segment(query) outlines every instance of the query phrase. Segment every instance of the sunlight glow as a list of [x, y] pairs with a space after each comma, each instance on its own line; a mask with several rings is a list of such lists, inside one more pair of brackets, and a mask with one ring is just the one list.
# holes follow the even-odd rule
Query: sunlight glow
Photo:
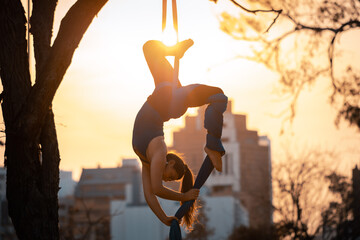
[[[132, 128], [137, 113], [146, 99], [154, 89], [154, 81], [143, 54], [142, 47], [147, 40], [153, 39], [160, 40], [167, 46], [175, 45], [178, 37], [173, 25], [171, 10], [171, 4], [168, 4], [167, 25], [163, 33], [160, 27], [161, 1], [141, 1], [141, 8], [138, 1], [109, 1], [94, 20], [81, 41], [54, 99], [53, 106], [58, 133], [59, 148], [62, 156], [61, 168], [74, 171], [74, 178], [78, 179], [83, 168], [96, 168], [100, 158], [102, 167], [109, 166], [116, 166], [120, 157], [137, 158], [132, 148]], [[280, 140], [284, 140], [284, 135], [280, 136], [281, 120], [272, 116], [284, 109], [286, 102], [280, 103], [275, 91], [276, 83], [281, 76], [262, 65], [238, 57], [252, 54], [252, 48], [259, 49], [258, 45], [251, 45], [234, 39], [220, 29], [218, 17], [224, 10], [236, 16], [240, 10], [233, 7], [232, 1], [220, 1], [216, 4], [210, 1], [183, 1], [179, 2], [179, 35], [181, 40], [190, 38], [194, 40], [194, 44], [180, 61], [179, 77], [183, 86], [197, 83], [221, 87], [229, 98], [233, 99], [233, 112], [248, 115], [247, 128], [258, 130], [260, 134], [270, 136], [274, 158], [278, 160], [277, 153], [281, 147]], [[352, 162], [359, 161], [360, 153], [356, 147], [360, 141], [360, 137], [354, 134], [352, 129], [343, 128], [338, 129], [333, 126], [331, 119], [335, 119], [336, 115], [332, 107], [327, 105], [327, 86], [323, 80], [311, 87], [313, 93], [303, 92], [299, 98], [298, 115], [286, 136], [294, 142], [303, 141], [310, 144], [323, 142], [324, 146], [339, 146], [346, 155], [341, 157], [347, 160], [344, 168], [349, 169]], [[76, 0], [59, 1], [55, 12], [52, 43], [56, 37], [61, 21]], [[184, 118], [170, 120], [164, 126], [166, 144], [172, 145], [172, 133], [184, 125]], [[348, 48], [353, 50], [359, 32], [354, 35], [347, 35], [348, 41], [341, 39]], [[32, 81], [35, 75], [35, 59], [32, 51], [31, 68]], [[186, 114], [192, 115], [196, 114], [197, 108], [190, 108]], [[360, 54], [356, 51], [352, 57], [355, 62]], [[174, 56], [168, 56], [169, 63], [174, 64]], [[4, 148], [0, 148], [0, 153], [3, 157]], [[21, 0], [26, 9], [27, 1]]]
[[162, 42], [167, 46], [174, 46], [178, 41], [177, 33], [173, 27], [166, 27], [163, 33], [162, 34]]

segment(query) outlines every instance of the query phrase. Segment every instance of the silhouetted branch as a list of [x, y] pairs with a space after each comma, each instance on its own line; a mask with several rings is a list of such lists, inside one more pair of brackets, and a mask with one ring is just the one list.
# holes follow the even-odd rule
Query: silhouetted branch
[[333, 103], [334, 99], [334, 96], [338, 90], [338, 88], [335, 81], [334, 72], [333, 64], [334, 52], [334, 48], [335, 48], [334, 44], [337, 34], [335, 33], [329, 45], [328, 52], [329, 58], [330, 72], [330, 76], [333, 87], [333, 92], [334, 90], [332, 97], [331, 95], [331, 100]]
[[259, 9], [253, 10], [249, 10], [251, 9], [246, 8], [234, 0], [229, 0], [233, 3], [238, 7], [245, 11], [249, 13], [255, 14], [259, 12], [270, 13], [277, 13], [277, 14], [273, 21], [269, 26], [265, 32], [265, 33], [269, 31], [272, 26], [274, 25], [278, 18], [281, 14], [282, 13], [282, 9], [278, 10], [273, 9], [269, 10]]
[[[306, 150], [302, 148], [302, 153], [298, 156], [287, 146], [285, 154], [284, 162], [273, 166], [273, 176], [274, 210], [274, 214], [279, 217], [275, 224], [284, 236], [290, 236], [291, 234], [307, 236], [310, 238], [314, 236], [320, 231], [318, 227], [321, 223], [321, 208], [325, 206], [326, 198], [322, 191], [326, 190], [325, 186], [327, 185], [324, 178], [327, 174], [328, 170], [328, 166], [324, 160], [328, 158], [333, 159], [335, 153], [314, 149]], [[300, 239], [295, 237], [294, 239]]]
[[281, 14], [282, 12], [282, 10], [279, 10], [277, 13], [277, 15], [274, 19], [273, 21], [266, 30], [265, 32], [266, 34], [275, 23]]
[[[84, 34], [94, 18], [107, 1], [108, 0], [78, 0], [69, 10], [61, 22], [58, 34], [54, 42], [46, 62], [37, 81], [32, 88], [22, 114], [24, 121], [21, 125], [22, 129], [24, 129], [25, 138], [37, 135], [37, 126], [43, 122], [53, 99], [56, 91], [62, 81], [63, 77], [71, 62], [73, 55], [81, 40]], [[26, 117], [29, 115], [33, 116], [30, 118]]]
[[89, 239], [89, 234], [90, 234], [92, 229], [96, 226], [111, 217], [110, 216], [106, 216], [102, 215], [94, 220], [93, 221], [91, 216], [92, 214], [92, 209], [87, 207], [87, 206], [83, 197], [80, 200], [84, 208], [86, 218], [87, 222], [87, 226], [85, 230], [82, 234], [82, 236], [80, 239], [84, 240]]
[[[338, 124], [340, 117], [355, 125], [360, 129], [360, 94], [358, 94], [360, 88], [355, 74], [341, 70], [343, 64], [336, 64], [335, 59], [341, 57], [337, 52], [341, 43], [336, 40], [343, 36], [343, 33], [360, 28], [360, 2], [354, 0], [312, 1], [305, 3], [308, 8], [309, 3], [313, 4], [308, 11], [304, 11], [302, 7], [303, 2], [298, 0], [270, 1], [257, 2], [261, 8], [266, 8], [272, 10], [252, 10], [245, 7], [235, 0], [230, 0], [234, 5], [244, 11], [254, 14], [258, 12], [273, 12], [278, 14], [266, 31], [267, 33], [281, 15], [281, 20], [291, 24], [270, 36], [265, 35], [259, 32], [262, 21], [233, 16], [223, 12], [220, 19], [221, 29], [235, 39], [254, 43], [253, 53], [241, 57], [248, 60], [256, 61], [277, 72], [282, 76], [280, 80], [281, 86], [278, 90], [283, 94], [290, 93], [293, 97], [288, 106], [288, 113], [284, 122], [292, 121], [295, 116], [296, 104], [299, 96], [306, 85], [310, 85], [322, 76], [328, 77], [333, 92], [329, 95], [332, 104], [338, 99], [341, 103], [334, 107], [343, 106], [338, 108], [338, 116], [335, 121], [336, 126]], [[285, 58], [291, 54], [295, 55], [290, 59]], [[314, 70], [317, 69], [322, 69], [321, 74]], [[301, 67], [303, 63], [307, 64], [306, 68]], [[348, 66], [355, 65], [355, 62], [351, 62]], [[327, 62], [322, 61], [325, 56]], [[308, 67], [313, 68], [310, 72]], [[279, 8], [283, 10], [273, 10]]]
[[42, 69], [46, 63], [48, 57], [51, 50], [51, 46], [50, 48], [52, 33], [53, 25], [55, 10], [57, 4], [57, 0], [50, 0], [46, 1], [46, 5], [42, 0], [33, 0], [33, 8], [31, 17], [30, 21], [31, 25], [31, 29], [29, 31], [33, 34], [34, 55], [36, 63], [36, 81]]
[[[74, 239], [74, 231], [80, 233], [76, 235], [76, 239], [83, 240], [92, 239], [92, 234], [94, 230], [96, 231], [100, 229], [104, 230], [104, 224], [108, 226], [111, 218], [118, 215], [123, 214], [123, 210], [116, 210], [112, 213], [105, 211], [99, 214], [99, 209], [94, 209], [89, 206], [86, 201], [84, 197], [77, 198], [79, 205], [71, 214], [71, 217], [75, 217], [75, 213], [77, 215], [74, 222], [70, 225], [63, 227], [62, 230], [63, 234], [65, 233], [69, 235], [70, 239]], [[109, 237], [103, 236], [105, 240]], [[105, 233], [106, 231], [109, 229], [105, 229]]]
[[294, 20], [289, 14], [284, 15], [296, 25], [295, 30], [311, 30], [315, 32], [329, 31], [335, 33], [343, 32], [348, 30], [354, 28], [360, 27], [360, 21], [356, 20], [350, 20], [344, 23], [339, 27], [338, 28], [330, 27], [321, 27], [311, 26], [305, 25]]

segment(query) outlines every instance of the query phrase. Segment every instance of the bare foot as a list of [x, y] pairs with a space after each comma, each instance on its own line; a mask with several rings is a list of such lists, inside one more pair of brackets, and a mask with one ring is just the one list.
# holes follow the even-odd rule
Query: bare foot
[[175, 47], [177, 48], [177, 52], [176, 55], [178, 58], [182, 58], [185, 53], [194, 43], [195, 42], [191, 39], [187, 39], [187, 40], [182, 41], [176, 44]]
[[209, 157], [216, 170], [219, 170], [217, 171], [222, 172], [222, 166], [221, 153], [217, 151], [212, 150], [206, 147], [204, 149], [206, 153]]

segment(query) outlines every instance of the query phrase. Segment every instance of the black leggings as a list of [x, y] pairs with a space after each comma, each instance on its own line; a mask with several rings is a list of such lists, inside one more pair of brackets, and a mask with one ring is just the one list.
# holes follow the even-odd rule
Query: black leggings
[[[172, 103], [172, 108], [197, 107], [210, 103], [209, 101], [209, 97], [216, 94], [223, 94], [223, 92], [220, 88], [201, 84], [193, 84], [185, 86], [182, 86], [178, 78], [174, 79], [174, 70], [173, 68], [166, 58], [166, 56], [174, 55], [176, 49], [167, 47], [161, 42], [156, 40], [150, 40], [145, 43], [143, 47], [144, 55], [154, 80], [155, 88], [165, 84], [168, 85], [173, 86], [173, 98]], [[177, 113], [176, 109], [171, 109]], [[174, 115], [181, 114], [178, 113]]]
[[206, 146], [210, 149], [221, 152], [221, 154], [225, 154], [225, 151], [221, 142], [222, 129], [223, 125], [223, 113], [225, 112], [227, 104], [227, 98], [220, 88], [199, 84], [193, 84], [185, 86], [182, 86], [178, 78], [174, 79], [174, 69], [165, 57], [170, 55], [175, 56], [177, 50], [173, 47], [166, 47], [161, 41], [151, 40], [144, 44], [143, 49], [146, 60], [154, 80], [155, 86], [154, 95], [156, 95], [156, 91], [162, 87], [162, 85], [166, 85], [173, 92], [168, 95], [172, 97], [163, 101], [159, 101], [158, 105], [165, 104], [162, 102], [170, 102], [167, 103], [169, 111], [169, 118], [177, 118], [183, 115], [186, 111], [188, 107], [196, 107], [208, 104], [205, 114], [204, 126], [207, 130]]

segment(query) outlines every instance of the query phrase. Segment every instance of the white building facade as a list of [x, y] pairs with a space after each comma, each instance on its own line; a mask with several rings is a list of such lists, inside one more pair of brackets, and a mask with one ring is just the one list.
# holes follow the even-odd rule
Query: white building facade
[[[223, 156], [223, 169], [221, 173], [214, 170], [205, 183], [201, 190], [201, 197], [205, 203], [205, 213], [208, 219], [207, 227], [213, 230], [213, 235], [208, 238], [212, 240], [228, 239], [234, 229], [240, 226], [258, 227], [267, 231], [272, 223], [272, 201], [270, 140], [265, 136], [259, 136], [257, 131], [246, 129], [246, 115], [233, 114], [230, 101], [224, 116], [224, 121], [222, 141], [227, 153]], [[132, 204], [129, 197], [125, 200], [111, 202], [111, 235], [113, 240], [168, 239], [170, 228], [160, 222], [142, 198], [141, 204]], [[173, 146], [168, 148], [181, 154], [196, 176], [201, 166], [205, 155], [203, 150], [207, 133], [203, 126], [205, 108], [200, 108], [197, 115], [185, 117], [185, 127], [173, 133]], [[169, 201], [159, 198], [159, 202], [168, 216], [174, 215], [180, 206], [177, 202]], [[127, 189], [131, 192], [131, 185]], [[183, 231], [183, 237], [187, 234]]]
[[10, 218], [8, 215], [8, 206], [6, 196], [6, 168], [1, 167], [0, 170], [0, 240], [8, 240], [17, 239], [16, 236], [15, 230], [12, 223]]
[[58, 197], [61, 198], [67, 197], [68, 196], [72, 196], [74, 193], [75, 188], [76, 184], [72, 177], [72, 171], [68, 171], [60, 170], [60, 171], [59, 175], [60, 179], [59, 185], [60, 189], [58, 193]]
[[[126, 201], [112, 201], [111, 206], [111, 240], [138, 240], [149, 239], [164, 240], [168, 239], [170, 228], [162, 223], [154, 214], [147, 204], [137, 205], [133, 205]], [[227, 239], [237, 224], [247, 224], [247, 219], [248, 219], [246, 210], [240, 205], [238, 200], [230, 196], [221, 196], [217, 197], [205, 196], [200, 197], [206, 202], [205, 213], [208, 219], [207, 227], [214, 230], [214, 234], [209, 237], [209, 240], [216, 240]], [[163, 209], [168, 216], [174, 215], [180, 206], [178, 202], [170, 201], [158, 198]], [[182, 229], [182, 237], [186, 237], [186, 232]], [[237, 223], [234, 221], [238, 218], [235, 216], [241, 216]]]

